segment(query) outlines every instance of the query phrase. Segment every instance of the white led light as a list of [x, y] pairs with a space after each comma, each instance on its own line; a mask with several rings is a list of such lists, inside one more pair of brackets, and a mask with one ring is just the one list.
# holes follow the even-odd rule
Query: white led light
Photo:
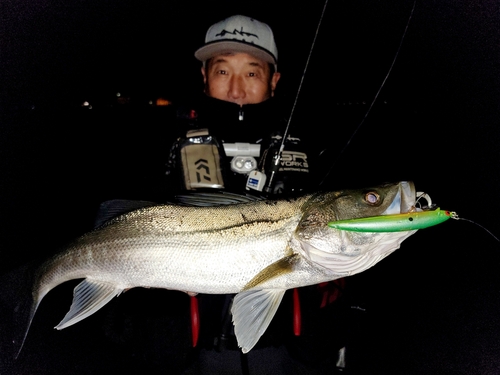
[[257, 168], [257, 162], [255, 158], [250, 156], [234, 156], [231, 162], [231, 170], [234, 172], [243, 174], [247, 174], [253, 170]]

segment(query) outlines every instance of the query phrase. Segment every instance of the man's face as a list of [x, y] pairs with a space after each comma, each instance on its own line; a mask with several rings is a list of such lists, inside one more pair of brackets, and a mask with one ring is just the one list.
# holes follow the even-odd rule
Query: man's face
[[268, 63], [262, 60], [245, 53], [222, 54], [214, 57], [202, 68], [202, 73], [205, 85], [205, 93], [211, 97], [241, 105], [246, 104], [254, 104], [262, 102], [274, 95], [274, 91], [280, 76], [278, 72], [271, 74], [271, 69]]

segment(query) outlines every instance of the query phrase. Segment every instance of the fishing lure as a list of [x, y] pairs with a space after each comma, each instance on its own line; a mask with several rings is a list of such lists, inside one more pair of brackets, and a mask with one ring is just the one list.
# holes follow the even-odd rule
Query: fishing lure
[[329, 227], [342, 230], [362, 232], [388, 232], [407, 231], [421, 229], [436, 225], [456, 217], [456, 213], [438, 208], [434, 210], [420, 211], [416, 211], [400, 214], [386, 215], [344, 220], [334, 221], [328, 223]]

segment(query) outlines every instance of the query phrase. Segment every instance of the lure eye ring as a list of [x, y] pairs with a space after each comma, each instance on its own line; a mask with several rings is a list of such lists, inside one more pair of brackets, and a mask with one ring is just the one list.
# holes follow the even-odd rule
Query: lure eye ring
[[374, 206], [379, 204], [381, 199], [379, 194], [377, 192], [373, 191], [370, 191], [366, 193], [365, 192], [364, 201], [370, 205]]

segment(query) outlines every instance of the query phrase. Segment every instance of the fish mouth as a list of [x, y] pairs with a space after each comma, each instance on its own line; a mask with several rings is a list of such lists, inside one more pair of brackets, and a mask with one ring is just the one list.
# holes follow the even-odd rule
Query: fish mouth
[[415, 210], [416, 200], [417, 195], [414, 183], [411, 181], [403, 181], [399, 183], [399, 188], [394, 199], [387, 209], [381, 215], [388, 215], [404, 213], [410, 212]]
[[[334, 248], [328, 248], [324, 242], [315, 244], [308, 241], [301, 241], [302, 252], [309, 260], [341, 276], [347, 276], [359, 273], [371, 267], [400, 247], [402, 241], [413, 234], [416, 230], [386, 233], [371, 233], [351, 232], [329, 228], [325, 232], [326, 237], [331, 233], [331, 237], [336, 244]], [[390, 204], [380, 215], [392, 215], [411, 212], [416, 210], [417, 194], [414, 183], [410, 181], [403, 181], [396, 183], [398, 187]]]
[[[414, 183], [411, 181], [403, 181], [399, 183], [399, 189], [392, 203], [381, 215], [388, 215], [413, 212], [432, 209], [436, 207], [436, 205], [432, 203], [430, 196], [424, 192], [417, 192]], [[425, 200], [425, 204], [421, 203]]]

